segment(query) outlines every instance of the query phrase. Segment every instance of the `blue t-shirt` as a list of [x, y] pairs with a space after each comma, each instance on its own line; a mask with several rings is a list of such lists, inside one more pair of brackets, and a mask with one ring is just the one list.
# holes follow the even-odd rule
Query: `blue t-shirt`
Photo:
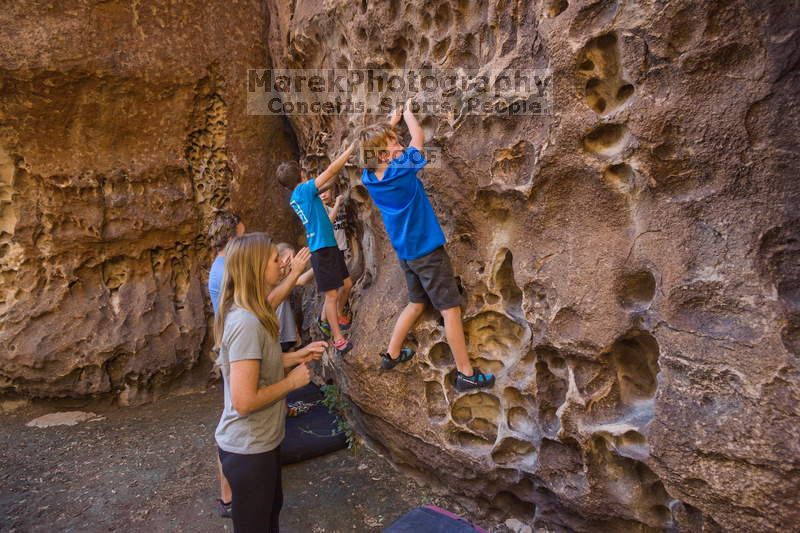
[[390, 240], [399, 258], [405, 260], [417, 259], [430, 253], [447, 242], [437, 219], [421, 181], [417, 178], [417, 174], [427, 163], [422, 153], [414, 147], [408, 147], [402, 154], [391, 161], [384, 172], [382, 179], [378, 180], [374, 172], [364, 169], [362, 175], [362, 182], [369, 192], [373, 201], [380, 211]]
[[334, 230], [323, 203], [320, 198], [314, 179], [298, 184], [291, 195], [290, 204], [305, 227], [308, 247], [313, 252], [324, 247], [337, 246], [334, 234]]
[[217, 256], [211, 266], [208, 282], [208, 289], [214, 313], [217, 313], [218, 309], [221, 290], [222, 278], [223, 278], [225, 261], [223, 256]]

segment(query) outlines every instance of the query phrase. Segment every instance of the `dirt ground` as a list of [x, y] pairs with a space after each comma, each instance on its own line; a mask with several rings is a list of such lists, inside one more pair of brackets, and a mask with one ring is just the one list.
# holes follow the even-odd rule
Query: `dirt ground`
[[[32, 404], [0, 416], [0, 532], [40, 531], [181, 531], [204, 532], [232, 531], [231, 521], [217, 517], [214, 504], [218, 489], [215, 472], [213, 431], [223, 402], [218, 386], [206, 392], [170, 398], [148, 405], [128, 409], [91, 402], [66, 401]], [[463, 513], [457, 505], [433, 496], [409, 478], [394, 471], [386, 461], [363, 447], [356, 452], [345, 450], [283, 468], [285, 502], [281, 517], [282, 532], [379, 531], [409, 509], [429, 502]], [[44, 414], [71, 410], [90, 411], [98, 417], [73, 426], [27, 427], [25, 423]]]

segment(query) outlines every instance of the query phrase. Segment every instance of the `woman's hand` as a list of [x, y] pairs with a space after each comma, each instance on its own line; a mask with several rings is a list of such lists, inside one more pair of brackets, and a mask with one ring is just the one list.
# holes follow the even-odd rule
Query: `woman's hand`
[[311, 255], [308, 247], [304, 247], [296, 253], [292, 260], [291, 267], [291, 272], [296, 278], [300, 276], [306, 269]]
[[300, 364], [289, 372], [286, 378], [289, 382], [290, 386], [293, 390], [298, 389], [308, 384], [311, 378], [311, 373], [306, 364]]
[[320, 359], [324, 351], [329, 344], [325, 341], [315, 341], [302, 348], [299, 352], [300, 356], [297, 363], [306, 363]]

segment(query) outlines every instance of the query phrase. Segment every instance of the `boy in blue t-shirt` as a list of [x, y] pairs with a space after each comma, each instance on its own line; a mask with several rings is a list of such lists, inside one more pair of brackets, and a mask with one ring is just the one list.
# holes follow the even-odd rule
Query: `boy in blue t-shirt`
[[324, 335], [330, 334], [333, 338], [336, 354], [340, 356], [350, 351], [353, 346], [343, 335], [342, 331], [350, 329], [347, 319], [340, 320], [339, 292], [345, 286], [352, 286], [344, 255], [339, 249], [335, 238], [333, 226], [319, 195], [334, 186], [336, 177], [353, 152], [356, 145], [352, 144], [315, 179], [306, 179], [295, 161], [282, 163], [277, 170], [278, 181], [289, 190], [293, 190], [290, 201], [291, 206], [305, 227], [308, 246], [311, 252], [311, 261], [319, 292], [324, 294], [324, 314], [328, 322], [318, 321], [318, 326]]
[[[446, 240], [423, 186], [416, 174], [427, 164], [423, 154], [424, 133], [411, 109], [409, 99], [402, 114], [398, 108], [391, 118], [389, 124], [380, 124], [366, 128], [360, 133], [362, 163], [365, 167], [362, 174], [362, 181], [382, 215], [386, 230], [404, 271], [409, 295], [409, 302], [398, 318], [390, 340], [387, 352], [381, 354], [383, 368], [389, 370], [413, 357], [415, 351], [402, 347], [404, 339], [429, 302], [443, 315], [445, 326], [445, 335], [454, 357], [457, 368], [455, 386], [459, 391], [494, 386], [495, 377], [472, 367], [467, 350], [461, 316], [461, 298], [449, 258], [444, 246]], [[404, 149], [394, 129], [402, 117], [405, 121], [411, 135], [410, 147]]]

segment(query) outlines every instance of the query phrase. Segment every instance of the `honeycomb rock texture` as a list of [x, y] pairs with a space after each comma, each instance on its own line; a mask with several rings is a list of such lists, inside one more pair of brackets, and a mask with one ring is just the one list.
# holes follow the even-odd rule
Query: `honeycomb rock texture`
[[[420, 116], [430, 145], [442, 151], [440, 166], [424, 170], [422, 179], [447, 236], [449, 252], [464, 292], [466, 336], [475, 364], [498, 375], [495, 389], [461, 394], [452, 388], [453, 364], [438, 314], [426, 313], [409, 340], [418, 356], [391, 372], [379, 372], [379, 358], [406, 298], [403, 274], [354, 166], [341, 179], [353, 186], [350, 206], [358, 279], [353, 299], [355, 350], [335, 365], [339, 381], [354, 403], [360, 428], [396, 465], [452, 493], [487, 517], [515, 517], [555, 531], [749, 531], [786, 530], [799, 523], [800, 402], [800, 189], [797, 142], [800, 44], [798, 11], [785, 2], [705, 1], [398, 1], [270, 2], [269, 48], [273, 66], [288, 68], [550, 68], [551, 113], [544, 116]], [[290, 116], [300, 150], [309, 158], [331, 158], [361, 120], [358, 116]]]
[[200, 369], [206, 379], [209, 313], [205, 285], [212, 254], [205, 243], [205, 228], [214, 209], [230, 206], [239, 211], [251, 229], [270, 229], [285, 239], [298, 231], [284, 198], [271, 194], [264, 178], [282, 160], [292, 156], [296, 147], [280, 119], [245, 116], [243, 83], [247, 68], [266, 66], [267, 17], [261, 1], [238, 2], [235, 10], [225, 1], [167, 3], [148, 0], [133, 2], [79, 0], [65, 3], [29, 1], [7, 2], [0, 11], [0, 194], [0, 391], [37, 396], [115, 395], [123, 404], [146, 401]]

